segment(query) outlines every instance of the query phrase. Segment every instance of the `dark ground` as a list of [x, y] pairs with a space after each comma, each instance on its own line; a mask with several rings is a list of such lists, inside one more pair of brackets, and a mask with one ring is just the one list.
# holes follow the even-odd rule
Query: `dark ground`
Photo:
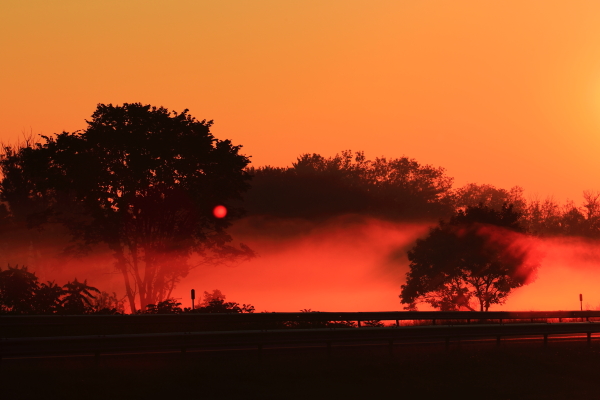
[[0, 366], [0, 399], [7, 399], [301, 399], [362, 399], [385, 398], [430, 399], [600, 399], [600, 343], [593, 343], [589, 349], [584, 342], [550, 342], [546, 349], [539, 340], [529, 343], [504, 343], [499, 349], [490, 343], [455, 345], [447, 352], [442, 345], [396, 346], [391, 357], [386, 346], [334, 347], [329, 358], [324, 348], [266, 350], [260, 359], [255, 351], [201, 352], [189, 353], [183, 358], [178, 353], [155, 355], [119, 356], [103, 356], [96, 368], [93, 357], [4, 360]]

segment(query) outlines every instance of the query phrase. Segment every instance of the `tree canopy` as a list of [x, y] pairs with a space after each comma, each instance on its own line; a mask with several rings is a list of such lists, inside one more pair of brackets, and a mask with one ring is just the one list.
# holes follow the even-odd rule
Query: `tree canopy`
[[402, 303], [407, 304], [407, 309], [416, 309], [416, 303], [423, 302], [441, 310], [475, 309], [472, 305], [474, 301], [480, 311], [487, 311], [491, 305], [503, 303], [512, 290], [527, 283], [533, 278], [539, 263], [526, 244], [521, 244], [524, 231], [519, 222], [520, 214], [514, 211], [512, 206], [505, 205], [499, 210], [482, 205], [459, 210], [448, 222], [441, 221], [439, 225], [431, 230], [426, 238], [417, 240], [416, 245], [407, 253], [410, 264], [406, 284], [402, 285], [400, 297]]
[[316, 154], [301, 154], [290, 168], [263, 167], [249, 171], [254, 175], [252, 188], [245, 197], [246, 205], [250, 214], [267, 215], [282, 217], [297, 217], [309, 219], [323, 219], [338, 215], [354, 213], [399, 220], [435, 220], [452, 212], [452, 203], [450, 193], [452, 179], [446, 175], [444, 169], [421, 164], [415, 160], [407, 157], [388, 159], [383, 157], [372, 160], [367, 159], [363, 152], [352, 152], [348, 150], [329, 158]]
[[[140, 307], [168, 298], [174, 287], [189, 272], [188, 257], [191, 253], [199, 253], [204, 261], [228, 257], [251, 257], [253, 252], [245, 246], [234, 247], [226, 230], [232, 220], [242, 214], [243, 209], [232, 204], [249, 186], [250, 175], [244, 170], [250, 161], [228, 140], [218, 140], [209, 132], [213, 121], [197, 120], [185, 110], [180, 113], [137, 103], [126, 103], [121, 106], [99, 104], [85, 130], [42, 137], [42, 142], [16, 148], [6, 148], [0, 165], [3, 173], [1, 188], [2, 200], [7, 201], [12, 212], [26, 214], [32, 225], [58, 221], [67, 227], [82, 249], [94, 243], [106, 243], [113, 253], [117, 270], [122, 274], [131, 311], [136, 311], [136, 295]], [[228, 208], [227, 218], [215, 218], [211, 212], [216, 205], [224, 205]]]
[[515, 211], [523, 213], [526, 207], [526, 201], [523, 197], [523, 187], [515, 186], [508, 190], [501, 188], [497, 188], [492, 185], [486, 184], [481, 184], [469, 183], [453, 191], [453, 201], [455, 209], [465, 209], [468, 207], [475, 207], [481, 204], [497, 210], [501, 209], [504, 204], [512, 204]]

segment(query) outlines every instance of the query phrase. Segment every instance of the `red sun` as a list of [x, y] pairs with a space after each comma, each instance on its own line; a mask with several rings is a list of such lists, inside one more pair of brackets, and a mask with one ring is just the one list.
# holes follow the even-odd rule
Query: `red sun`
[[217, 218], [223, 218], [227, 215], [227, 211], [226, 207], [222, 205], [217, 205], [213, 210], [213, 215]]

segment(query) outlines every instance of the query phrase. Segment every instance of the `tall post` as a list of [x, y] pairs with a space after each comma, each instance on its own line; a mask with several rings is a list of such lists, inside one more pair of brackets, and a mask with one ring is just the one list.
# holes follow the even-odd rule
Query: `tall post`
[[191, 294], [192, 306], [192, 310], [194, 310], [194, 306], [196, 305], [194, 305], [195, 295], [195, 290], [193, 289], [191, 289]]
[[583, 310], [582, 305], [582, 294], [579, 294], [580, 305], [580, 309], [581, 311]]

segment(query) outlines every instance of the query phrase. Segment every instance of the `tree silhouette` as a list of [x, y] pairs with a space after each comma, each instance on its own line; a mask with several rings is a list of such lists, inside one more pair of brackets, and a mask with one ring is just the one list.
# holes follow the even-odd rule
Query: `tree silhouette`
[[204, 299], [195, 309], [187, 308], [181, 309], [181, 303], [174, 299], [170, 298], [155, 304], [149, 304], [144, 311], [138, 313], [151, 314], [169, 314], [192, 313], [254, 313], [255, 309], [253, 305], [247, 304], [241, 305], [235, 302], [225, 302], [225, 296], [217, 289], [212, 293], [204, 292]]
[[105, 297], [101, 303], [93, 293], [100, 293], [98, 289], [88, 285], [86, 281], [80, 282], [76, 279], [61, 287], [54, 282], [38, 283], [38, 279], [34, 272], [29, 272], [27, 267], [9, 267], [5, 270], [0, 269], [0, 314], [34, 315], [79, 314], [97, 313], [112, 314], [121, 312], [116, 296], [111, 298], [106, 292], [101, 294]]
[[4, 201], [0, 208], [0, 253], [3, 261], [7, 263], [20, 263], [24, 261], [43, 276], [63, 268], [65, 248], [73, 244], [67, 229], [62, 223], [45, 223], [43, 229], [39, 229], [39, 224], [48, 217], [44, 212], [48, 207], [48, 198], [37, 195], [32, 195], [35, 191], [33, 184], [27, 175], [30, 171], [24, 171], [21, 167], [22, 160], [19, 153], [33, 144], [33, 137], [26, 137], [24, 142], [17, 142], [15, 147], [4, 145], [0, 147], [0, 168], [2, 175], [2, 180], [0, 184], [0, 196]]
[[66, 283], [63, 287], [65, 296], [62, 300], [63, 313], [68, 314], [85, 314], [93, 310], [92, 300], [97, 297], [91, 292], [100, 293], [100, 290], [94, 287], [87, 285], [87, 279], [80, 283], [75, 277], [74, 281]]
[[[136, 296], [141, 307], [169, 297], [174, 287], [189, 271], [188, 259], [191, 253], [198, 253], [204, 262], [212, 262], [229, 257], [250, 257], [254, 254], [247, 246], [234, 247], [226, 230], [232, 219], [240, 216], [243, 210], [228, 203], [239, 198], [248, 187], [250, 177], [244, 169], [249, 162], [229, 140], [217, 140], [210, 132], [211, 121], [199, 121], [189, 115], [187, 110], [177, 113], [147, 105], [126, 103], [121, 106], [99, 104], [85, 130], [71, 133], [65, 132], [52, 137], [42, 136], [43, 143], [29, 144], [19, 149], [7, 148], [0, 164], [4, 175], [1, 186], [3, 200], [8, 202], [11, 209], [29, 211], [28, 217], [32, 224], [59, 222], [68, 227], [74, 239], [78, 239], [82, 249], [94, 243], [104, 243], [113, 251], [116, 269], [122, 274], [131, 311], [136, 311]], [[219, 219], [211, 215], [215, 205], [225, 205], [228, 209], [227, 217]]]
[[63, 309], [62, 307], [63, 303], [62, 298], [66, 293], [65, 290], [54, 282], [43, 283], [37, 288], [34, 300], [34, 314], [54, 314], [61, 313]]
[[38, 288], [38, 277], [33, 273], [28, 271], [28, 268], [24, 266], [20, 267], [18, 265], [14, 267], [9, 266], [4, 270], [0, 269], [0, 313], [21, 314], [30, 314], [34, 312], [35, 308], [35, 299]]
[[570, 236], [576, 236], [592, 238], [596, 239], [600, 237], [600, 192], [592, 191], [583, 191], [584, 204], [579, 208], [573, 201], [568, 201], [562, 208], [562, 213], [558, 219], [558, 224], [560, 228], [558, 232], [563, 235]]
[[198, 303], [198, 307], [204, 307], [208, 306], [211, 302], [216, 300], [220, 300], [224, 301], [226, 297], [219, 289], [215, 289], [211, 292], [204, 291], [202, 298]]
[[181, 303], [173, 299], [169, 298], [162, 301], [157, 304], [148, 304], [145, 309], [143, 313], [148, 314], [178, 314], [182, 313]]
[[303, 154], [288, 168], [264, 167], [250, 170], [254, 176], [252, 188], [246, 196], [246, 205], [250, 214], [267, 215], [282, 217], [298, 217], [308, 219], [325, 219], [333, 216], [353, 213], [370, 215], [395, 220], [433, 220], [452, 214], [452, 200], [450, 194], [452, 179], [445, 175], [444, 169], [419, 164], [416, 160], [404, 157], [394, 159], [378, 158], [371, 160], [366, 159], [363, 152], [344, 151], [336, 156], [327, 158], [317, 154]]
[[124, 299], [117, 299], [117, 294], [114, 292], [110, 293], [103, 291], [95, 297], [92, 302], [92, 313], [97, 314], [106, 314], [110, 315], [119, 314], [124, 314]]
[[247, 304], [242, 304], [240, 307], [240, 304], [236, 302], [225, 302], [224, 298], [218, 298], [208, 301], [208, 304], [199, 307], [190, 312], [199, 313], [254, 313], [255, 309], [253, 305]]
[[525, 215], [525, 223], [527, 227], [527, 231], [538, 236], [544, 236], [559, 235], [562, 231], [560, 206], [550, 197], [545, 198], [547, 199], [542, 200], [538, 198], [531, 199], [528, 204]]
[[400, 294], [401, 302], [408, 305], [406, 309], [415, 309], [417, 302], [424, 302], [442, 310], [458, 310], [462, 307], [472, 310], [471, 301], [476, 301], [480, 311], [487, 311], [492, 304], [500, 304], [504, 302], [512, 289], [522, 286], [530, 280], [540, 264], [530, 252], [528, 247], [519, 245], [517, 241], [523, 230], [519, 223], [520, 215], [510, 206], [505, 205], [499, 210], [480, 205], [456, 213], [447, 223], [442, 221], [437, 227], [432, 229], [426, 238], [417, 240], [416, 244], [408, 253], [410, 268]]
[[497, 188], [492, 185], [486, 184], [477, 184], [471, 183], [455, 190], [453, 195], [455, 208], [464, 210], [468, 207], [476, 207], [481, 204], [497, 210], [501, 209], [504, 204], [512, 204], [515, 211], [522, 213], [526, 211], [526, 201], [523, 197], [523, 187], [515, 186], [508, 190], [501, 188]]

